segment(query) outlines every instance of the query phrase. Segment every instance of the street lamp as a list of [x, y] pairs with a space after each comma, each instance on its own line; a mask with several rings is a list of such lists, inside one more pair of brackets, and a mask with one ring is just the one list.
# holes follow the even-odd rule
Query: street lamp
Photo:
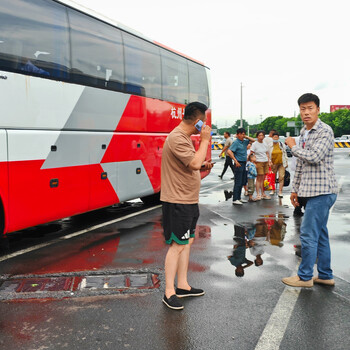
[[243, 92], [243, 86], [241, 81], [240, 94], [240, 128], [244, 127], [243, 126], [243, 95], [242, 90]]

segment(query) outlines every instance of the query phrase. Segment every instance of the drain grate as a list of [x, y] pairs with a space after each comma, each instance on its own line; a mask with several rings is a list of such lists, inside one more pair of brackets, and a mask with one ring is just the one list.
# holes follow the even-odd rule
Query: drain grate
[[0, 292], [11, 293], [32, 293], [45, 292], [66, 291], [70, 291], [72, 287], [74, 281], [74, 277], [55, 277], [53, 278], [36, 278], [12, 280], [8, 280], [3, 283], [0, 287]]
[[116, 289], [120, 290], [132, 288], [141, 289], [146, 289], [157, 288], [159, 285], [158, 275], [147, 273], [142, 274], [134, 274], [112, 275], [106, 275], [88, 276], [83, 278], [81, 285], [81, 290], [86, 289], [94, 290], [111, 289]]
[[80, 274], [72, 276], [34, 276], [19, 278], [14, 277], [10, 279], [0, 282], [0, 299], [43, 298], [54, 298], [74, 296], [94, 295], [110, 293], [111, 294], [115, 293], [140, 292], [159, 288], [160, 284], [159, 275], [151, 272], [144, 272], [140, 273], [123, 273], [103, 275], [93, 274], [89, 275], [85, 274]]

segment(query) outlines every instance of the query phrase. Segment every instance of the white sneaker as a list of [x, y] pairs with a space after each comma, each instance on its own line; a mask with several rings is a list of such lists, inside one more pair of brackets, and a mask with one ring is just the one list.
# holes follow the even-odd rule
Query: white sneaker
[[240, 202], [243, 203], [247, 203], [248, 201], [244, 199], [240, 199]]
[[243, 205], [243, 203], [239, 200], [235, 200], [237, 201], [233, 201], [232, 204], [235, 205]]

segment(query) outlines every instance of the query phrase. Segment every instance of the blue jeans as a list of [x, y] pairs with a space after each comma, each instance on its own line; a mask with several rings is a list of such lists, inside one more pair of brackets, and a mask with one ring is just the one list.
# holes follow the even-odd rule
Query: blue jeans
[[298, 274], [301, 280], [310, 280], [313, 276], [313, 267], [317, 258], [317, 268], [320, 279], [333, 279], [333, 273], [331, 267], [331, 256], [327, 226], [329, 212], [336, 200], [337, 196], [336, 194], [328, 194], [314, 197], [309, 197], [307, 202], [303, 219], [300, 230], [301, 252], [302, 260], [299, 267]]
[[234, 180], [233, 197], [233, 201], [240, 200], [241, 198], [242, 187], [246, 184], [246, 162], [238, 162], [242, 165], [239, 167], [235, 166], [234, 171]]

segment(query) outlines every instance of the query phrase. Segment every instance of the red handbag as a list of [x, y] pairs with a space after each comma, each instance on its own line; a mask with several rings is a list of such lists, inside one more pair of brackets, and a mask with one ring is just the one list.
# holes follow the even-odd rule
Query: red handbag
[[276, 188], [275, 184], [276, 176], [272, 171], [270, 167], [269, 169], [269, 171], [265, 176], [264, 185], [264, 189], [267, 190], [275, 190]]

